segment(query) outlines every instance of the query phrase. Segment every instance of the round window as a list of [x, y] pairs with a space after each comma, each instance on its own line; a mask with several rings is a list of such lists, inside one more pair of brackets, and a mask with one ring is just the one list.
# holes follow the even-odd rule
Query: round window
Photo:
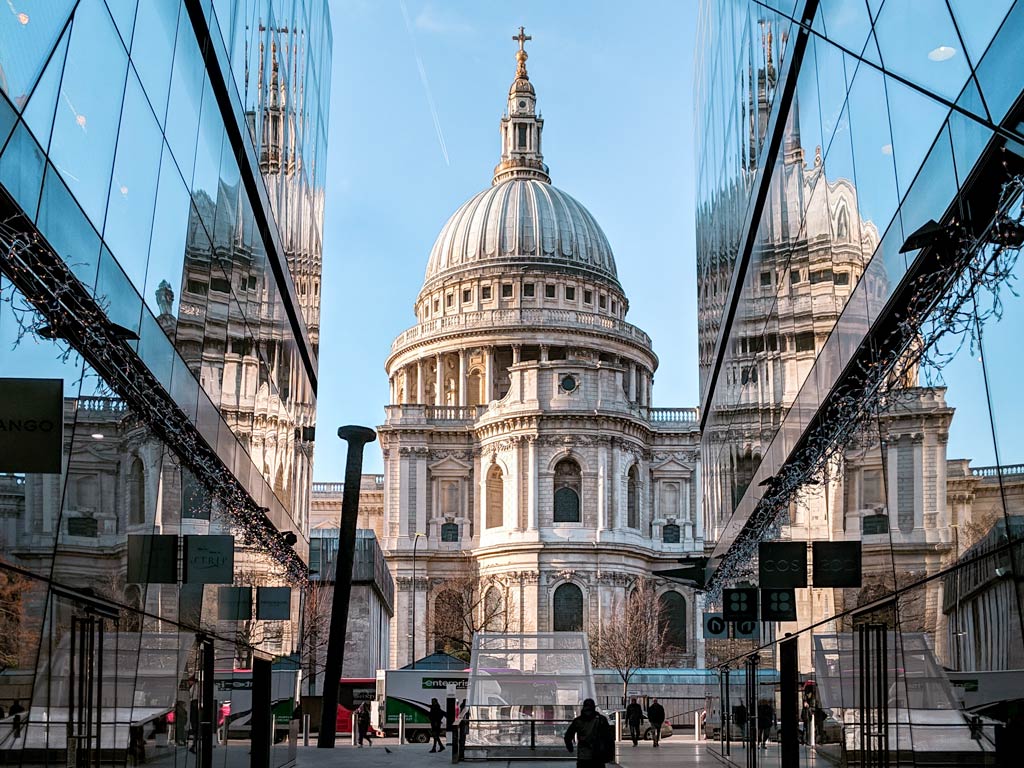
[[525, 101], [526, 100], [520, 100], [518, 104], [519, 107], [521, 108], [525, 108], [527, 105]]
[[578, 387], [578, 381], [573, 375], [564, 375], [560, 382], [560, 388], [566, 392], [574, 392]]

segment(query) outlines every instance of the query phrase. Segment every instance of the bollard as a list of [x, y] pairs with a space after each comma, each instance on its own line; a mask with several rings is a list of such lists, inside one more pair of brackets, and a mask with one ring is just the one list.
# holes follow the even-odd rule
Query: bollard
[[694, 741], [700, 741], [700, 713], [697, 709], [694, 712]]
[[616, 736], [615, 741], [617, 742], [621, 741], [623, 737], [622, 724], [622, 712], [618, 711], [615, 714], [615, 726]]
[[399, 715], [398, 734], [399, 744], [406, 744], [406, 715], [403, 713]]
[[303, 746], [309, 746], [310, 723], [311, 717], [308, 713], [303, 716]]
[[350, 726], [351, 736], [351, 745], [356, 747], [357, 743], [357, 727], [354, 717]]

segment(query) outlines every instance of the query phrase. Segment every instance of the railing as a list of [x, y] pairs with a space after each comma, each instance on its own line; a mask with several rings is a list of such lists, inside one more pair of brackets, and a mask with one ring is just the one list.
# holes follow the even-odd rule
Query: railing
[[426, 406], [426, 419], [434, 421], [474, 421], [486, 408], [486, 406]]
[[127, 410], [127, 406], [124, 401], [119, 398], [92, 396], [78, 398], [77, 403], [78, 410], [100, 411], [120, 413]]
[[972, 475], [978, 477], [996, 477], [1000, 475], [1006, 476], [1011, 475], [1024, 475], [1024, 464], [1013, 464], [1015, 465], [993, 466], [971, 468]]
[[699, 419], [699, 408], [648, 408], [648, 417], [649, 421], [658, 423], [667, 422], [673, 422], [696, 423]]
[[602, 330], [634, 340], [647, 347], [651, 346], [651, 339], [646, 333], [631, 324], [619, 319], [593, 313], [574, 310], [528, 308], [524, 309], [505, 309], [470, 312], [425, 321], [405, 331], [396, 338], [392, 346], [392, 353], [414, 342], [445, 334], [470, 330], [500, 327], [543, 326], [567, 327]]
[[314, 494], [318, 493], [322, 493], [326, 494], [331, 493], [342, 493], [344, 489], [344, 483], [340, 482], [314, 482], [312, 486], [312, 491]]

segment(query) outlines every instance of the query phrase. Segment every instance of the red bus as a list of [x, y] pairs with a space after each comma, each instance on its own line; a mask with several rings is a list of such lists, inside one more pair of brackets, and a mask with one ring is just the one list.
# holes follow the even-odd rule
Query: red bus
[[353, 726], [353, 713], [364, 702], [373, 702], [376, 697], [376, 678], [342, 678], [339, 683], [338, 706], [336, 733], [351, 733]]

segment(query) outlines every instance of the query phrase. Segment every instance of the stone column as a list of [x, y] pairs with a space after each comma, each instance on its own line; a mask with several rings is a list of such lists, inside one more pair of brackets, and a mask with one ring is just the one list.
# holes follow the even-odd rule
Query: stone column
[[608, 527], [614, 530], [621, 527], [621, 522], [619, 519], [619, 496], [621, 485], [619, 474], [618, 446], [615, 438], [611, 438], [609, 448], [610, 458], [609, 462], [610, 466], [609, 472], [610, 480]]
[[637, 399], [636, 376], [636, 364], [631, 360], [628, 365], [628, 398], [631, 403], [636, 403]]
[[513, 355], [512, 364], [515, 365], [520, 362], [521, 345], [512, 345], [512, 351]]
[[424, 361], [421, 359], [417, 361], [417, 404], [424, 405], [426, 400], [425, 389], [425, 368]]
[[444, 386], [443, 363], [443, 356], [440, 352], [435, 355], [436, 362], [435, 389], [435, 406], [444, 406]]
[[487, 405], [494, 397], [494, 347], [488, 347], [486, 350], [485, 375], [485, 390], [484, 405]]
[[459, 349], [459, 368], [458, 391], [458, 405], [463, 407], [467, 405], [466, 349]]
[[548, 345], [540, 345], [540, 362], [548, 362], [549, 349]]
[[390, 394], [389, 401], [392, 405], [396, 404], [396, 393], [395, 378], [392, 374], [389, 378], [389, 392]]
[[607, 528], [607, 522], [609, 513], [608, 506], [607, 481], [606, 483], [607, 473], [606, 467], [607, 461], [608, 441], [599, 438], [598, 451], [597, 484], [597, 494], [598, 518], [597, 531], [599, 537], [601, 532]]
[[427, 462], [425, 449], [419, 449], [416, 458], [417, 467], [416, 482], [417, 480], [415, 517], [416, 523], [416, 529], [414, 533], [418, 532], [429, 536], [430, 532], [426, 516], [427, 484]]
[[528, 523], [527, 527], [529, 531], [536, 531], [538, 528], [537, 511], [537, 492], [538, 488], [537, 475], [536, 439], [532, 436], [526, 438], [528, 447], [527, 510]]

